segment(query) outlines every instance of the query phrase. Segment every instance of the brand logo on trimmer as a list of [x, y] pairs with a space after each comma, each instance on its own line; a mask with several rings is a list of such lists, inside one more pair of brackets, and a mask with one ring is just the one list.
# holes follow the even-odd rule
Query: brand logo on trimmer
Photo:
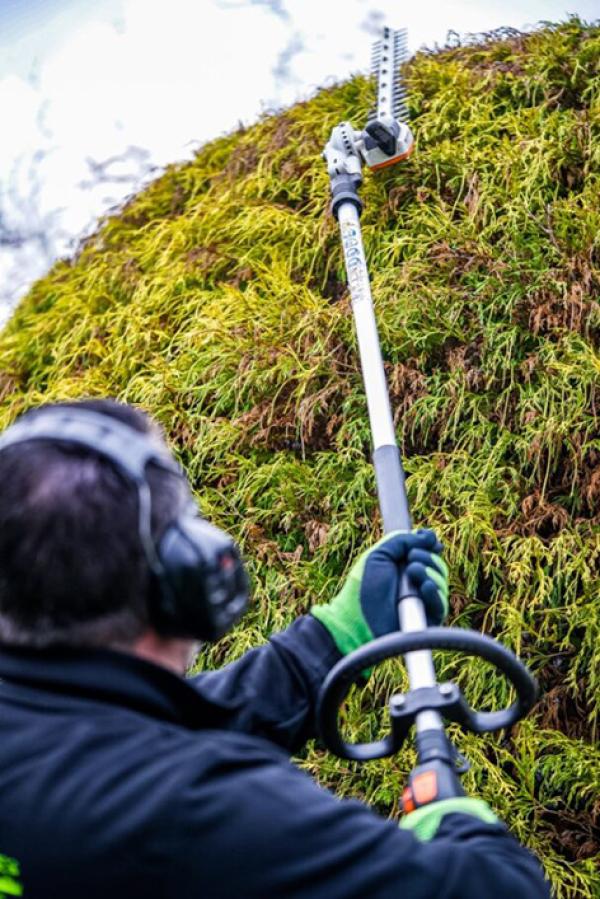
[[348, 282], [353, 303], [358, 303], [368, 298], [369, 292], [369, 284], [366, 264], [362, 250], [357, 229], [351, 222], [343, 224], [341, 229], [343, 246], [347, 270]]

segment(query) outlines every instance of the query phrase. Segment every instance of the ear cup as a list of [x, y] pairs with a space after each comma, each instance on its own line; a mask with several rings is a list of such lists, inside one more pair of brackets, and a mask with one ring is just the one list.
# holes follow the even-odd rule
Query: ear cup
[[249, 583], [241, 558], [233, 540], [221, 530], [196, 515], [185, 511], [164, 532], [157, 546], [160, 570], [154, 572], [155, 584], [149, 599], [150, 615], [158, 631], [166, 635], [193, 638], [205, 641], [215, 641], [226, 632], [245, 611], [248, 603]]

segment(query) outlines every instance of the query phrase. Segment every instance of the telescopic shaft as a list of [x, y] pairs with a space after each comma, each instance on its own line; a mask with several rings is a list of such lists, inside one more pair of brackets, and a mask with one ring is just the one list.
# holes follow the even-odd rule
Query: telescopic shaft
[[[356, 328], [361, 365], [366, 394], [374, 450], [373, 459], [384, 532], [396, 530], [410, 530], [412, 525], [399, 449], [397, 444], [373, 304], [368, 270], [365, 257], [357, 204], [343, 201], [336, 209], [343, 247], [347, 276]], [[404, 578], [400, 586], [399, 619], [401, 631], [424, 630], [427, 626], [424, 606], [408, 580]], [[436, 677], [430, 650], [407, 653], [405, 658], [411, 690], [436, 685]], [[442, 720], [437, 712], [425, 711], [417, 715], [416, 726], [418, 732], [443, 728]]]

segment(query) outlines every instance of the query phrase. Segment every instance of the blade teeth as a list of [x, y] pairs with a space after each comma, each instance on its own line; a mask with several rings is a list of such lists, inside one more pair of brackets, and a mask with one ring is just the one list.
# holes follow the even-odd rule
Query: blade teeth
[[394, 40], [394, 44], [399, 63], [400, 62], [405, 60], [407, 56], [407, 29], [401, 29], [395, 32]]
[[388, 27], [384, 27], [381, 38], [372, 44], [371, 67], [372, 74], [378, 79], [377, 90], [377, 99], [375, 107], [369, 112], [368, 121], [375, 120], [383, 108], [391, 112], [395, 118], [401, 121], [408, 121], [407, 92], [400, 74], [400, 67], [408, 58], [408, 33], [406, 28], [394, 30]]
[[405, 93], [396, 98], [393, 105], [395, 117], [401, 120], [408, 119], [409, 113], [408, 114], [407, 97]]

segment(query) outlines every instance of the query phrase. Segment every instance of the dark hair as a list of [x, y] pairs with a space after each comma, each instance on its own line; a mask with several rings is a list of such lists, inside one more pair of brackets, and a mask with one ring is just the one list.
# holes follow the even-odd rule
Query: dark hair
[[[138, 493], [135, 485], [124, 477], [110, 461], [89, 449], [71, 444], [38, 440], [6, 448], [0, 455], [0, 642], [39, 647], [59, 644], [127, 646], [148, 627], [147, 599], [151, 575], [138, 535]], [[147, 473], [152, 499], [152, 533], [156, 539], [176, 516], [187, 494], [183, 480], [149, 463]], [[115, 418], [138, 431], [161, 438], [159, 430], [143, 412], [133, 407], [106, 399], [54, 404], [60, 407], [89, 409]], [[25, 417], [35, 416], [43, 407], [31, 411]]]

